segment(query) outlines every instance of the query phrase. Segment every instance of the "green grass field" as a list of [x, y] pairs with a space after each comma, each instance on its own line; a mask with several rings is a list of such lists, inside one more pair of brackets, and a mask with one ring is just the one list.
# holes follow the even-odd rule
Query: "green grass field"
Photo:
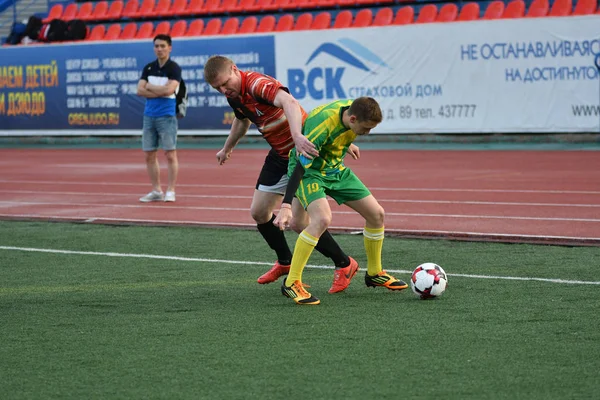
[[[361, 271], [344, 294], [327, 294], [333, 274], [330, 268], [306, 268], [303, 279], [323, 304], [301, 307], [281, 295], [278, 284], [258, 285], [256, 279], [275, 259], [256, 231], [218, 229], [112, 226], [58, 223], [0, 222], [0, 399], [279, 399], [283, 398], [334, 399], [594, 399], [600, 395], [600, 305], [599, 248], [483, 243], [385, 238], [383, 262], [398, 277], [408, 280], [408, 271], [426, 260], [442, 264], [449, 276], [449, 288], [441, 298], [422, 302], [409, 289], [399, 293], [365, 287]], [[361, 236], [336, 235], [341, 245], [362, 264], [366, 264]], [[310, 261], [311, 266], [327, 266], [329, 261], [315, 252]], [[32, 249], [66, 250], [66, 252], [39, 252]], [[296, 234], [287, 236], [292, 247]]]

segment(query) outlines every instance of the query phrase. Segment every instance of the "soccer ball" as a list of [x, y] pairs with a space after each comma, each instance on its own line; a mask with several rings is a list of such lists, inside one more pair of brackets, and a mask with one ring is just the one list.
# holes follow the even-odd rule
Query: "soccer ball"
[[428, 299], [438, 297], [442, 295], [446, 289], [448, 280], [445, 271], [438, 264], [427, 262], [429, 263], [424, 263], [415, 268], [411, 277], [411, 287], [414, 293], [422, 299]]

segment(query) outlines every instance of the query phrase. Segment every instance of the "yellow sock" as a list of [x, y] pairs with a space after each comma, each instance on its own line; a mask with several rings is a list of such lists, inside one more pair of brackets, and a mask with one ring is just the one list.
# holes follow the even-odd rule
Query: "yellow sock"
[[311, 235], [304, 231], [302, 231], [297, 239], [294, 250], [290, 270], [285, 282], [286, 286], [291, 286], [295, 280], [302, 281], [302, 273], [304, 268], [318, 241], [318, 238]]
[[365, 227], [363, 231], [364, 242], [367, 258], [367, 273], [372, 276], [376, 275], [383, 270], [382, 265], [381, 257], [384, 234], [384, 227], [378, 228], [369, 228]]

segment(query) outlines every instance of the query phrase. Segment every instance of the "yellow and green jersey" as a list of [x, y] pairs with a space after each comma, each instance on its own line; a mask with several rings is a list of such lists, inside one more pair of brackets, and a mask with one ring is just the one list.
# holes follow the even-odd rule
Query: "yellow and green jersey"
[[350, 145], [356, 139], [356, 134], [351, 130], [343, 125], [342, 120], [342, 113], [351, 106], [352, 100], [339, 100], [331, 103], [320, 106], [311, 111], [304, 123], [303, 128], [303, 134], [314, 144], [319, 152], [319, 156], [315, 157], [311, 160], [303, 156], [297, 157], [295, 147], [290, 153], [290, 175], [299, 160], [305, 170], [317, 171], [326, 176], [337, 174], [345, 169], [343, 159]]

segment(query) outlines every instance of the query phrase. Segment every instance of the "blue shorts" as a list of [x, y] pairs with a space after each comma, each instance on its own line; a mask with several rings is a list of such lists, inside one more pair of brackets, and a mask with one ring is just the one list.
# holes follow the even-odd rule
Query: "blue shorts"
[[176, 149], [178, 122], [176, 116], [152, 117], [144, 115], [143, 120], [142, 147], [144, 151], [156, 151], [160, 145], [163, 150], [167, 151]]

